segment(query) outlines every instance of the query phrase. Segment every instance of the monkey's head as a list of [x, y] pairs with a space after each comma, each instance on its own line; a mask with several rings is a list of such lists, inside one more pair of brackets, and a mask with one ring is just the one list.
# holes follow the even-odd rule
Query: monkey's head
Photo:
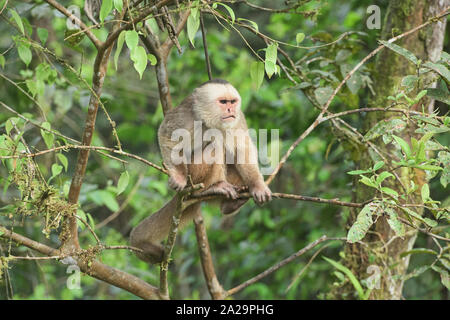
[[215, 79], [204, 83], [194, 91], [194, 95], [196, 102], [193, 107], [196, 117], [204, 122], [206, 126], [210, 128], [225, 129], [234, 128], [240, 119], [241, 98], [237, 90], [227, 81], [219, 79]]

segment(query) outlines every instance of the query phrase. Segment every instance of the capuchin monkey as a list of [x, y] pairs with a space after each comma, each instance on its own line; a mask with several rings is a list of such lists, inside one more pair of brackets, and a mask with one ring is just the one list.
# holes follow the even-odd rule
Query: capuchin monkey
[[[249, 135], [245, 117], [241, 110], [241, 98], [238, 92], [228, 81], [217, 79], [203, 83], [177, 107], [168, 111], [158, 131], [158, 139], [163, 161], [169, 173], [169, 186], [178, 192], [193, 184], [204, 183], [204, 188], [192, 193], [198, 195], [206, 195], [219, 194], [225, 196], [220, 205], [222, 214], [230, 214], [238, 211], [248, 199], [238, 199], [238, 191], [246, 186], [256, 203], [261, 204], [271, 200], [272, 195], [258, 168], [257, 151]], [[169, 233], [173, 216], [176, 211], [179, 194], [158, 211], [145, 219], [131, 231], [130, 240], [132, 246], [142, 249], [143, 253], [136, 254], [143, 260], [152, 263], [161, 262], [164, 250], [160, 243]], [[201, 202], [198, 202], [186, 208], [181, 214], [180, 225], [182, 227], [200, 213]], [[183, 138], [180, 144], [179, 137]]]

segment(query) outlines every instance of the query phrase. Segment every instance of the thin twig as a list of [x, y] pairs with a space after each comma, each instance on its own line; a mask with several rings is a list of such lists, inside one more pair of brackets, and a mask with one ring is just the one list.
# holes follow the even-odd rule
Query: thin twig
[[226, 296], [233, 295], [249, 286], [253, 284], [284, 266], [315, 247], [321, 243], [327, 241], [338, 240], [335, 238], [329, 238], [325, 235], [312, 242], [305, 247], [298, 251], [292, 255], [276, 264], [263, 272], [226, 292]]
[[200, 11], [200, 25], [202, 33], [202, 36], [204, 51], [205, 60], [206, 64], [206, 68], [209, 80], [212, 80], [212, 76], [211, 65], [208, 50], [206, 36], [206, 30], [204, 26], [203, 15]]
[[0, 159], [10, 159], [19, 158], [34, 157], [61, 150], [75, 149], [86, 150], [101, 150], [111, 152], [120, 155], [135, 159], [146, 164], [147, 165], [152, 167], [166, 174], [168, 173], [166, 169], [151, 162], [143, 158], [133, 154], [119, 150], [114, 149], [106, 147], [99, 146], [83, 145], [73, 145], [70, 144], [48, 149], [33, 153], [27, 154], [29, 153], [17, 155], [1, 156], [0, 155]]

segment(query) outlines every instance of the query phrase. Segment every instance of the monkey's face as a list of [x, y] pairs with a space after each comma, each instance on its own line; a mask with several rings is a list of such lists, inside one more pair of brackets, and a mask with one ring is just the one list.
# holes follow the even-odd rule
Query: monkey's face
[[220, 111], [222, 121], [226, 123], [234, 122], [237, 118], [237, 114], [236, 110], [238, 106], [238, 98], [233, 95], [229, 94], [227, 95], [218, 97], [215, 102], [215, 103]]
[[216, 84], [214, 83], [205, 85], [197, 89], [197, 93], [198, 105], [193, 108], [201, 119], [209, 128], [225, 129], [234, 128], [238, 122], [239, 118], [241, 103], [241, 97], [235, 88], [229, 84]]

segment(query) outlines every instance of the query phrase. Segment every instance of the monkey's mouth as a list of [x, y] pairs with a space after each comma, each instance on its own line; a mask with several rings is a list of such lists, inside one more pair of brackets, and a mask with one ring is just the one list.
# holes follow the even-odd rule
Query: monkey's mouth
[[224, 121], [231, 121], [235, 119], [235, 116], [233, 115], [228, 115], [230, 116], [222, 117], [223, 122]]

